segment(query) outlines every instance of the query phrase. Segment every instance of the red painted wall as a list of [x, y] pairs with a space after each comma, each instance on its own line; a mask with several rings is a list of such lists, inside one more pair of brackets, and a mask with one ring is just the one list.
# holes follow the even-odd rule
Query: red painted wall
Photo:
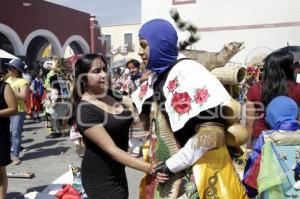
[[[61, 43], [62, 47], [67, 38], [68, 38], [72, 35], [79, 35], [83, 37], [88, 43], [90, 46], [90, 24], [89, 20], [90, 16], [89, 14], [54, 4], [45, 1], [39, 0], [0, 0], [0, 22], [10, 27], [15, 30], [18, 34], [23, 43], [25, 39], [32, 31], [39, 29], [45, 29], [50, 31], [55, 34]], [[31, 6], [23, 6], [23, 2], [31, 3]]]

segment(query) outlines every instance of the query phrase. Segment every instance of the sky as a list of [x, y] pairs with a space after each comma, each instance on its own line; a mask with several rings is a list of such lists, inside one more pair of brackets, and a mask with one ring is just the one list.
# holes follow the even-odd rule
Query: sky
[[46, 0], [46, 1], [54, 3], [68, 7], [95, 15], [100, 25], [105, 26], [125, 24], [141, 23], [141, 0]]

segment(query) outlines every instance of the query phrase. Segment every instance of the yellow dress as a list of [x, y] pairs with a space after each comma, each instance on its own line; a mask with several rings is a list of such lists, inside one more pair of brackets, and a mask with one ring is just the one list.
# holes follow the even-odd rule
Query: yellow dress
[[[244, 188], [236, 172], [227, 148], [223, 141], [223, 144], [217, 145], [220, 147], [208, 151], [201, 156], [192, 166], [171, 176], [167, 182], [163, 184], [157, 184], [155, 181], [155, 176], [147, 175], [142, 179], [140, 186], [140, 199], [160, 199], [164, 198], [169, 199], [186, 198], [195, 199], [199, 198], [214, 199], [241, 199], [248, 198]], [[163, 114], [158, 110], [156, 105], [154, 103], [152, 110], [150, 120], [153, 121], [150, 127], [150, 140], [143, 146], [143, 153], [145, 161], [155, 163], [163, 162], [178, 152], [180, 148], [176, 141], [174, 135], [169, 127]], [[215, 130], [209, 133], [207, 129], [203, 131], [205, 135], [209, 134], [213, 137], [214, 132], [218, 132]], [[196, 136], [199, 139], [203, 141], [204, 137]], [[201, 135], [198, 132], [197, 135]], [[215, 141], [212, 141], [211, 144]]]

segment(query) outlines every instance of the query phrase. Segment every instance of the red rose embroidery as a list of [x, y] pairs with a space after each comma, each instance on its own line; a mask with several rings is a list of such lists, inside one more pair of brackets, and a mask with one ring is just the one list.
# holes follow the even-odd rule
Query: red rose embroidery
[[177, 87], [178, 81], [179, 80], [175, 79], [170, 81], [169, 82], [167, 87], [170, 92], [173, 92]]
[[141, 88], [139, 93], [139, 97], [142, 98], [144, 97], [147, 91], [148, 87], [148, 82], [146, 82], [146, 83], [141, 85]]
[[194, 96], [195, 99], [197, 104], [201, 104], [207, 102], [208, 96], [209, 98], [209, 94], [207, 90], [208, 89], [197, 89], [197, 90]]
[[179, 93], [175, 92], [172, 98], [171, 103], [172, 107], [174, 108], [176, 112], [181, 113], [181, 114], [189, 112], [189, 111], [191, 108], [191, 99], [187, 92], [181, 93]]

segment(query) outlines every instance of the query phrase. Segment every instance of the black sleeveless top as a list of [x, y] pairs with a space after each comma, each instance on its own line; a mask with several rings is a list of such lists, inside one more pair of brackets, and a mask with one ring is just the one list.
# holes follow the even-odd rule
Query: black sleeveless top
[[[7, 142], [5, 141], [9, 140], [10, 135], [9, 130], [10, 122], [10, 118], [8, 117], [0, 117], [0, 143], [3, 142]], [[3, 82], [5, 81], [0, 81], [0, 110], [4, 109], [8, 107], [5, 101], [4, 97], [4, 93], [5, 87], [7, 83]]]

